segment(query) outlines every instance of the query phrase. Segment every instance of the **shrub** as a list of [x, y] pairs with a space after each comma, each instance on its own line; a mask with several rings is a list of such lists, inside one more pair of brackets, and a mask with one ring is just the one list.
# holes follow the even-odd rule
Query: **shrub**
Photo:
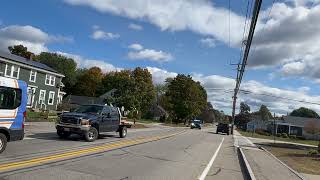
[[314, 149], [311, 150], [307, 153], [311, 156], [314, 156], [318, 154], [318, 151]]
[[296, 135], [289, 135], [289, 138], [294, 139], [296, 139]]
[[306, 138], [302, 136], [297, 136], [296, 138], [300, 140], [306, 140]]
[[255, 131], [256, 133], [261, 135], [270, 136], [270, 133], [263, 129], [256, 129]]
[[288, 137], [287, 133], [282, 133], [281, 136], [283, 138], [288, 138]]
[[282, 135], [279, 133], [277, 133], [276, 136], [279, 137]]

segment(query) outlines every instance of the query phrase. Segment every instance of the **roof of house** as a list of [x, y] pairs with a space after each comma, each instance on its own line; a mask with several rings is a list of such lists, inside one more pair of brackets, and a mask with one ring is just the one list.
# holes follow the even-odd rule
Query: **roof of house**
[[2, 51], [0, 51], [0, 57], [13, 61], [27, 65], [38, 68], [46, 70], [54, 73], [58, 73], [57, 71], [50, 67], [46, 65], [39, 62], [34, 61], [29, 59], [27, 59], [23, 57], [18, 56], [13, 54]]
[[69, 95], [67, 96], [62, 100], [65, 102], [72, 104], [82, 105], [93, 104], [105, 104], [104, 100], [103, 98], [95, 97], [81, 96], [73, 95]]
[[293, 125], [300, 126], [305, 126], [305, 124], [311, 121], [315, 121], [314, 120], [320, 125], [320, 119], [316, 118], [307, 118], [303, 117], [289, 116], [285, 116], [283, 117], [284, 119], [282, 122], [288, 123]]
[[117, 91], [118, 90], [114, 88], [109, 91], [105, 93], [98, 97], [105, 99], [106, 99], [113, 96], [113, 93]]

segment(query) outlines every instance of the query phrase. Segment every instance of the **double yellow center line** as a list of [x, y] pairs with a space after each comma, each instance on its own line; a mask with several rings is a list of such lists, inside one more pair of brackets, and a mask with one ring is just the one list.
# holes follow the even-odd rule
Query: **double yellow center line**
[[70, 159], [71, 158], [91, 154], [117, 149], [129, 146], [136, 145], [148, 142], [156, 141], [162, 139], [167, 138], [181, 134], [185, 132], [186, 131], [181, 131], [179, 132], [167, 135], [156, 136], [148, 138], [143, 137], [134, 139], [132, 140], [125, 140], [117, 142], [107, 144], [93, 147], [79, 150], [75, 150], [59, 154], [36, 158], [15, 162], [0, 164], [0, 171], [5, 171], [14, 169], [18, 169], [28, 167], [45, 164], [46, 163], [54, 161]]

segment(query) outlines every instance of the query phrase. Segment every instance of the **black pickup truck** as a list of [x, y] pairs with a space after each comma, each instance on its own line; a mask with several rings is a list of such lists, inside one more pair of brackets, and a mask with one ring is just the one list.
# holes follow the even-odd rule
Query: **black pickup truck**
[[130, 124], [126, 124], [121, 122], [121, 114], [118, 108], [105, 105], [81, 105], [76, 109], [72, 112], [64, 113], [60, 115], [60, 119], [56, 126], [58, 136], [62, 138], [66, 138], [73, 134], [78, 134], [84, 136], [85, 140], [90, 142], [94, 141], [98, 138], [99, 134], [106, 132], [119, 132], [119, 137], [124, 138], [127, 134], [127, 127], [131, 126]]

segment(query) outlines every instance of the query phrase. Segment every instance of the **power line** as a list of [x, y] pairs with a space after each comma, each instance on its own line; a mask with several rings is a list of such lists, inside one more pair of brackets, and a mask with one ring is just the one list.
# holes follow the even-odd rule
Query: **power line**
[[229, 45], [229, 49], [231, 47], [231, 43], [230, 36], [231, 32], [230, 34], [231, 30], [231, 23], [230, 25], [231, 21], [230, 19], [231, 19], [230, 15], [231, 17], [231, 11], [230, 13], [231, 9], [231, 4], [230, 0], [228, 1], [229, 5], [228, 3], [229, 7], [228, 5], [229, 10], [228, 14], [229, 13], [228, 21], [229, 23], [228, 24], [229, 28], [228, 26], [229, 36], [228, 34], [229, 38], [229, 43], [228, 41]]
[[266, 96], [273, 97], [278, 99], [282, 99], [296, 102], [306, 103], [307, 104], [320, 105], [320, 103], [313, 102], [302, 100], [295, 99], [283, 97], [282, 96], [278, 96], [270, 94], [262, 93], [257, 93], [247, 90], [239, 90], [245, 94], [252, 94]]
[[[273, 0], [272, 3], [271, 8], [269, 10], [268, 15], [266, 19], [268, 20], [269, 19], [275, 3], [276, 3], [277, 0]], [[261, 37], [265, 30], [267, 22], [263, 25], [261, 32], [260, 30], [261, 33], [257, 35], [259, 36], [256, 38], [257, 40]], [[255, 45], [251, 54], [254, 54], [256, 50], [257, 46], [258, 45]]]
[[236, 86], [234, 90], [233, 100], [232, 109], [232, 123], [231, 132], [233, 135], [233, 130], [235, 115], [236, 102], [238, 91], [239, 93], [240, 86], [247, 62], [250, 49], [253, 37], [254, 34], [257, 21], [261, 6], [262, 2], [262, 0], [255, 0], [255, 3], [253, 11], [253, 15], [252, 15], [250, 27], [245, 49], [241, 65], [241, 67], [239, 63], [238, 66], [236, 81]]
[[[243, 43], [245, 39], [245, 37], [247, 30], [247, 23], [249, 16], [249, 12], [253, 11], [252, 10], [253, 3], [251, 3], [251, 7], [250, 4], [250, 0], [247, 0], [246, 15], [244, 25], [243, 31], [243, 35], [241, 43], [242, 43], [241, 46], [239, 58], [239, 65], [240, 63], [242, 58], [243, 48]], [[250, 6], [250, 10], [249, 11], [249, 6]]]

